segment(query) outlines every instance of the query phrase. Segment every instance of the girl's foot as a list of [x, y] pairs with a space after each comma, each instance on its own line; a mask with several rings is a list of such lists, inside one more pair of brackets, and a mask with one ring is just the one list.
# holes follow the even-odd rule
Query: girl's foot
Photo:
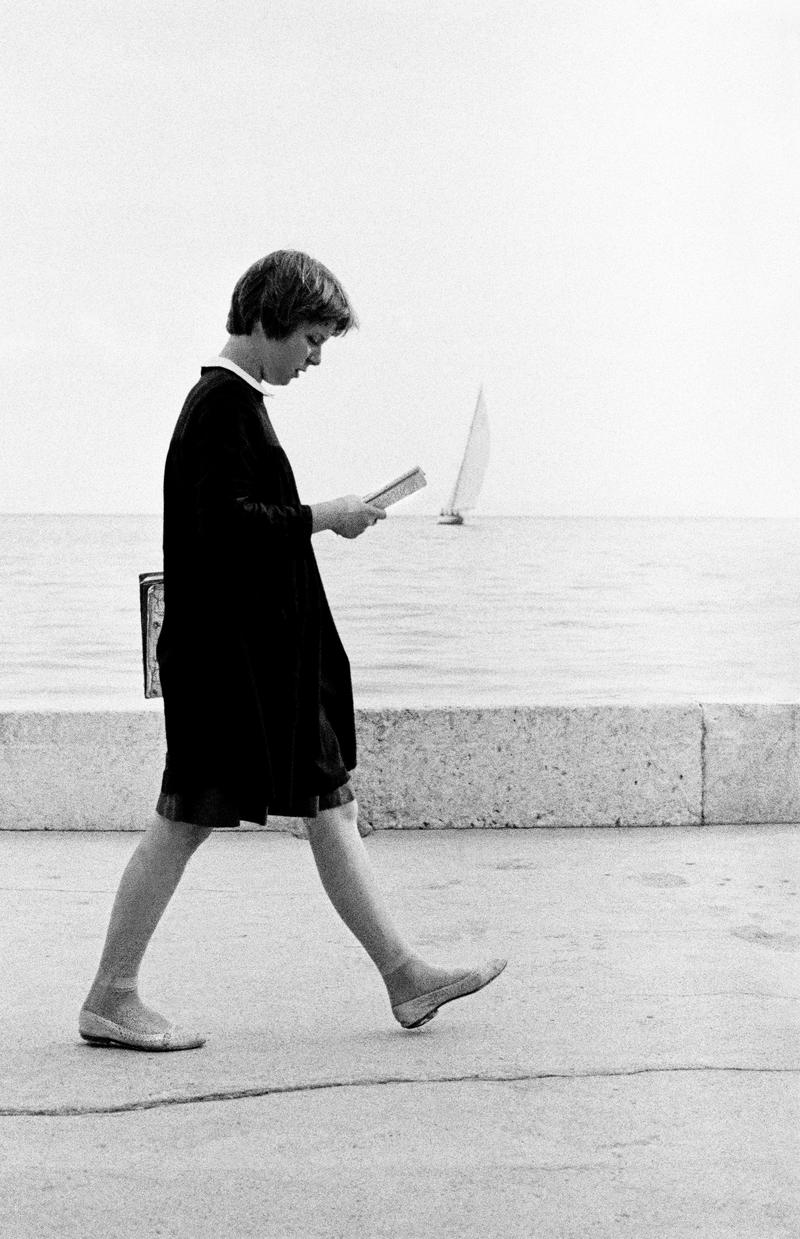
[[94, 986], [82, 1008], [79, 1018], [79, 1033], [83, 1039], [93, 1044], [141, 1050], [162, 1051], [198, 1048], [204, 1044], [205, 1036], [178, 1027], [142, 1002], [135, 989]]
[[476, 992], [496, 978], [506, 966], [506, 959], [494, 959], [472, 969], [448, 969], [431, 966], [416, 958], [404, 963], [384, 978], [395, 1018], [404, 1028], [418, 1028], [433, 1018], [441, 1006], [450, 1001]]

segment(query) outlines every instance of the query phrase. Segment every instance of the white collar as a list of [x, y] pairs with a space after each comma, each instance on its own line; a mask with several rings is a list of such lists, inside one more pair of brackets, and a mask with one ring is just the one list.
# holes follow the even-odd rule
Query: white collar
[[216, 367], [226, 369], [243, 379], [263, 396], [271, 397], [275, 394], [262, 383], [254, 379], [251, 375], [230, 359], [222, 356], [217, 356], [212, 359], [204, 363], [204, 367]]

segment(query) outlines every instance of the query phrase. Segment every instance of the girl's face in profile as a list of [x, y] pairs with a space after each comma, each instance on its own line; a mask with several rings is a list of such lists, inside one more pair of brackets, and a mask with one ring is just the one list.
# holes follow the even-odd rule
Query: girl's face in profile
[[286, 339], [277, 340], [266, 337], [260, 325], [252, 332], [252, 339], [256, 348], [262, 371], [262, 379], [271, 385], [287, 385], [310, 365], [319, 365], [321, 361], [321, 347], [331, 337], [332, 331], [329, 325], [317, 323], [303, 322]]

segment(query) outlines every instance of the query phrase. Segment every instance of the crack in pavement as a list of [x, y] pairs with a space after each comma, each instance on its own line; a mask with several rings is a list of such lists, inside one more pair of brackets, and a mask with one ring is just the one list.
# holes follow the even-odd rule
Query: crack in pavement
[[68, 1105], [49, 1107], [0, 1107], [0, 1117], [79, 1117], [140, 1112], [182, 1105], [204, 1104], [337, 1089], [373, 1087], [387, 1085], [422, 1085], [482, 1083], [513, 1083], [558, 1080], [580, 1080], [626, 1078], [646, 1075], [709, 1072], [723, 1073], [791, 1075], [800, 1074], [800, 1067], [754, 1067], [731, 1065], [696, 1064], [691, 1065], [643, 1067], [629, 1069], [503, 1074], [476, 1074], [424, 1077], [406, 1077], [402, 1076], [368, 1077], [345, 1080], [329, 1080], [283, 1085], [267, 1085], [200, 1093], [165, 1095], [107, 1105]]
[[677, 998], [682, 999], [686, 998], [727, 997], [737, 998], [742, 997], [763, 998], [794, 1002], [800, 1001], [800, 995], [785, 994], [757, 991], [711, 991], [707, 992], [671, 993], [628, 992], [626, 998], [647, 999], [668, 999]]

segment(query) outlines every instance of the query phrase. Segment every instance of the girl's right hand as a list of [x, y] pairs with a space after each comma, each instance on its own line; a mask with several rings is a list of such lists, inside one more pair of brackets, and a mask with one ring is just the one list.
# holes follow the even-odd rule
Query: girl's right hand
[[340, 536], [352, 539], [357, 537], [378, 521], [386, 518], [386, 512], [381, 508], [373, 504], [365, 503], [358, 495], [348, 495], [332, 501], [331, 529]]

